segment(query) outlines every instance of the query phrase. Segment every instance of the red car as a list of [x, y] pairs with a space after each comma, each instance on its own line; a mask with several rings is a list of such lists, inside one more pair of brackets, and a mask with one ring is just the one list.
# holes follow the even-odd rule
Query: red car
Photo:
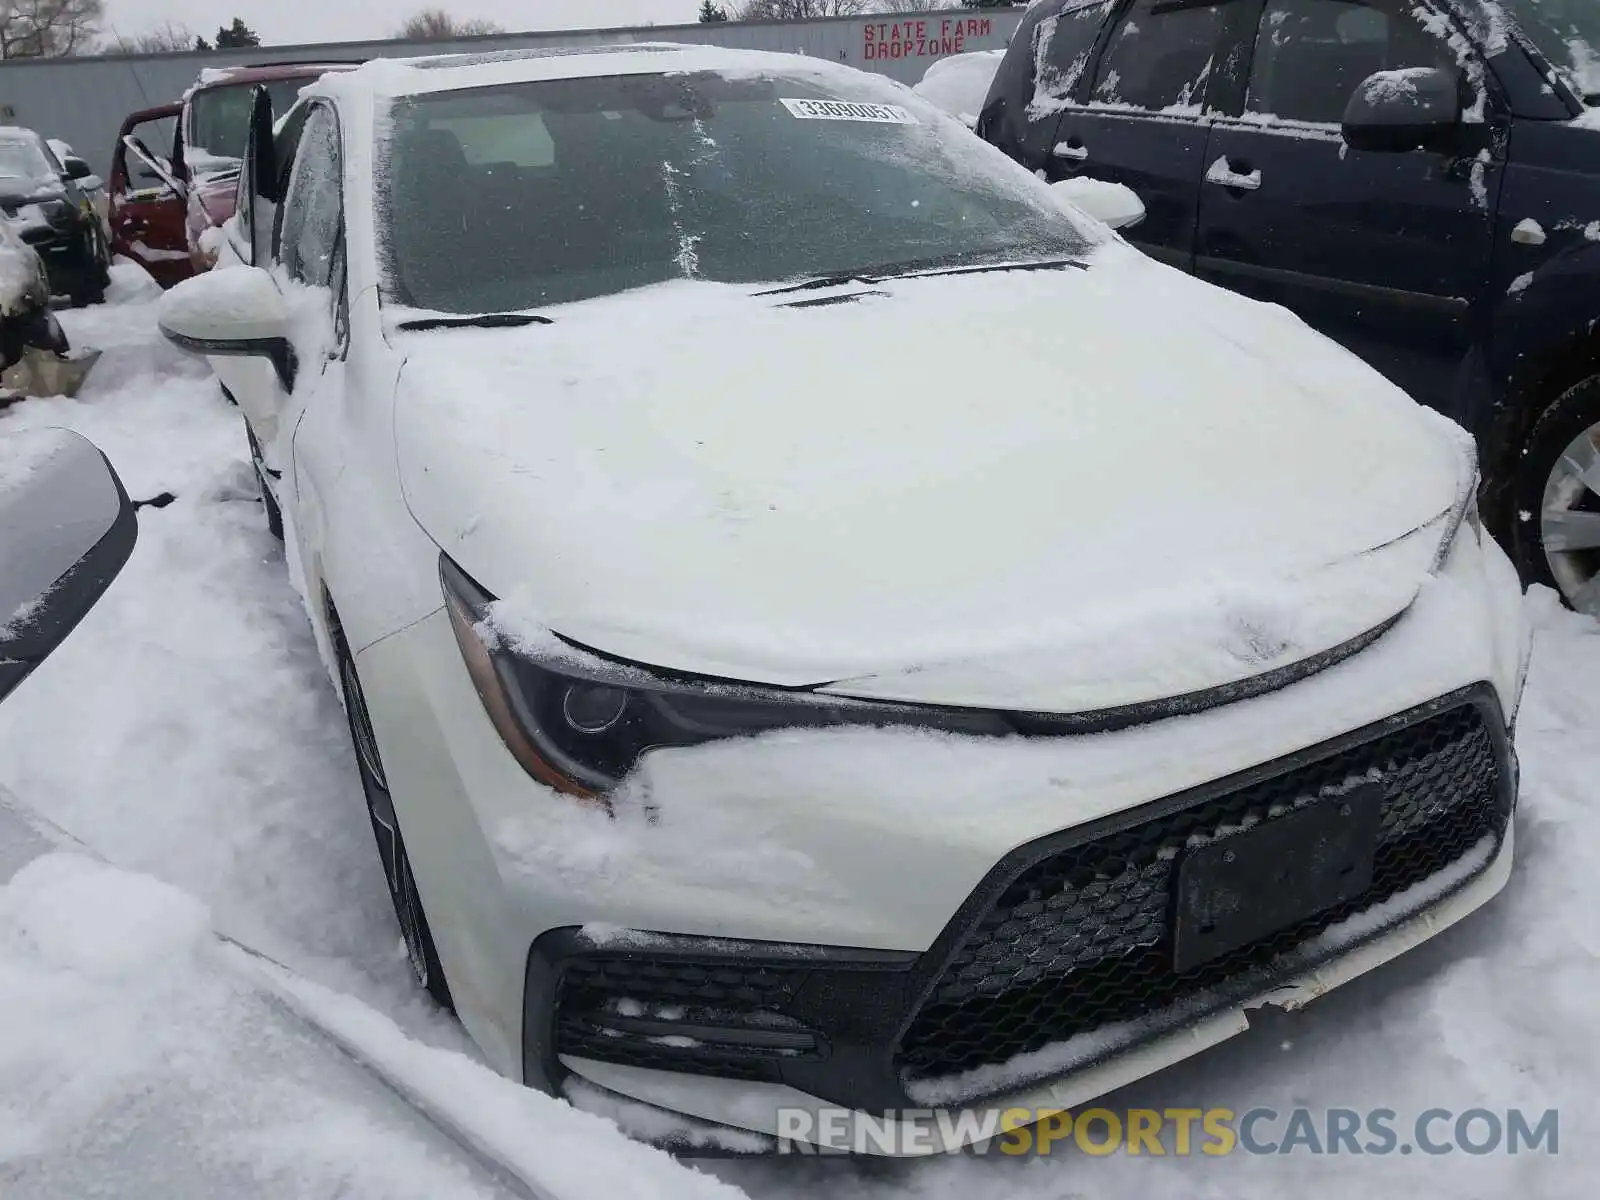
[[206, 232], [223, 224], [233, 215], [238, 171], [248, 132], [254, 87], [264, 85], [272, 96], [274, 112], [287, 111], [302, 87], [328, 72], [353, 69], [358, 62], [284, 63], [205, 70], [180, 102], [134, 112], [124, 121], [114, 152], [110, 185], [110, 216], [114, 252], [138, 261], [165, 288], [211, 266], [215, 251], [207, 248]]

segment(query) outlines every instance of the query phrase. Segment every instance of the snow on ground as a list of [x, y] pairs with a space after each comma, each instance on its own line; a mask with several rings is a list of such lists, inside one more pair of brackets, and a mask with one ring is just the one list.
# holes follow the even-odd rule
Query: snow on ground
[[109, 305], [61, 313], [73, 343], [105, 350], [78, 397], [27, 400], [4, 411], [0, 429], [63, 424], [84, 434], [108, 455], [134, 501], [171, 491], [178, 499], [165, 508], [140, 510], [140, 540], [125, 573], [49, 663], [49, 674], [0, 709], [0, 779], [35, 809], [121, 866], [156, 874], [208, 902], [220, 929], [334, 986], [352, 989], [444, 1039], [465, 1044], [453, 1024], [433, 1017], [411, 984], [352, 762], [344, 718], [314, 649], [302, 607], [287, 585], [281, 548], [266, 532], [240, 418], [201, 361], [171, 348], [154, 331], [149, 278], [120, 265]]
[[[63, 424], [86, 434], [112, 458], [135, 500], [170, 490], [171, 506], [140, 511], [140, 541], [127, 570], [67, 643], [0, 711], [0, 782], [114, 863], [154, 878], [110, 890], [102, 868], [64, 854], [36, 864], [0, 893], [0, 1012], [29, 1014], [26, 1028], [48, 1030], [59, 1013], [61, 1035], [28, 1047], [0, 1029], [0, 1188], [7, 1196], [89, 1194], [95, 1181], [122, 1195], [135, 1136], [155, 1137], [163, 1154], [278, 1183], [281, 1195], [478, 1195], [483, 1182], [394, 1138], [392, 1118], [295, 1089], [309, 1062], [337, 1051], [308, 1039], [253, 1031], [250, 1006], [266, 1003], [236, 980], [197, 968], [196, 930], [208, 923], [291, 965], [315, 982], [301, 988], [355, 1037], [372, 1018], [325, 988], [365, 1001], [422, 1043], [449, 1050], [467, 1047], [457, 1027], [431, 1011], [409, 980], [361, 802], [342, 717], [254, 495], [239, 418], [199, 363], [165, 346], [153, 331], [150, 282], [119, 266], [110, 305], [62, 315], [73, 341], [106, 349], [78, 399], [27, 400], [0, 414], [0, 430]], [[1600, 624], [1565, 613], [1543, 592], [1529, 599], [1539, 626], [1534, 671], [1518, 734], [1525, 775], [1516, 871], [1503, 897], [1432, 943], [1296, 1014], [1264, 1017], [1250, 1034], [1105, 1100], [1114, 1108], [1392, 1108], [1404, 1122], [1427, 1108], [1560, 1109], [1560, 1155], [1478, 1156], [1093, 1157], [1071, 1150], [1048, 1159], [968, 1158], [869, 1166], [795, 1160], [702, 1164], [759, 1199], [824, 1195], [841, 1200], [1055, 1200], [1071, 1197], [1228, 1196], [1343, 1200], [1356, 1189], [1417, 1196], [1589, 1196], [1597, 1179], [1590, 1133], [1600, 1048], [1592, 1033], [1600, 988], [1600, 939], [1592, 913], [1600, 893], [1600, 737]], [[473, 1102], [453, 1115], [505, 1138], [517, 1129], [480, 1079], [433, 1074]], [[66, 983], [84, 977], [122, 981], [139, 1004], [96, 1006]], [[171, 1110], [140, 1099], [144, 1076], [193, 1084], [192, 1103]], [[31, 1138], [58, 1151], [9, 1176], [6, 1150]], [[82, 916], [126, 907], [112, 937]], [[111, 1119], [89, 1115], [119, 1087], [130, 1099]], [[172, 1166], [146, 1162], [155, 1180]]]

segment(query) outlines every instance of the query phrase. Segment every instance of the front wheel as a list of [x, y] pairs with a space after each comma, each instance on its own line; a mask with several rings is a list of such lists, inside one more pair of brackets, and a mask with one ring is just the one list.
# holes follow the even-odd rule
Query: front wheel
[[1515, 481], [1510, 517], [1510, 540], [1523, 581], [1553, 586], [1570, 608], [1600, 618], [1600, 375], [1594, 375], [1564, 392], [1536, 421], [1526, 440]]
[[355, 666], [340, 632], [335, 633], [335, 645], [349, 725], [370, 820], [413, 976], [441, 1008], [453, 1012], [453, 1003], [412, 871]]

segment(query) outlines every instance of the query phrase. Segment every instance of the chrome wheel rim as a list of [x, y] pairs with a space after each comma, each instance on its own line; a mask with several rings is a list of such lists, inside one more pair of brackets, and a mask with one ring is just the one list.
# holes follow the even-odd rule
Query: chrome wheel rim
[[1600, 617], [1600, 422], [1576, 436], [1560, 455], [1546, 482], [1540, 515], [1542, 544], [1550, 574], [1566, 601], [1578, 612]]

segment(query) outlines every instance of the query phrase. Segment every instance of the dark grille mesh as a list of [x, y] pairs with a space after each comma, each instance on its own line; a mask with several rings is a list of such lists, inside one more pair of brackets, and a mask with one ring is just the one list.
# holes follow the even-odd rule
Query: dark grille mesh
[[[1028, 868], [1006, 888], [963, 942], [902, 1038], [895, 1061], [909, 1080], [946, 1075], [993, 1063], [1117, 1022], [1134, 1020], [1269, 963], [1325, 928], [1435, 874], [1505, 827], [1495, 744], [1478, 708], [1467, 704], [1283, 775], [1063, 851]], [[1310, 804], [1338, 802], [1328, 790], [1364, 777], [1382, 780], [1385, 794], [1373, 882], [1367, 891], [1347, 903], [1180, 975], [1174, 972], [1170, 922], [1176, 860], [1190, 837], [1208, 838], [1246, 822], [1269, 821]]]
[[674, 1046], [654, 1037], [630, 1033], [619, 1037], [611, 1022], [619, 1002], [628, 1006], [628, 1014], [688, 1025], [703, 1024], [727, 1029], [790, 1030], [800, 1027], [782, 1014], [807, 972], [726, 961], [695, 961], [646, 956], [602, 955], [571, 960], [562, 975], [556, 1018], [557, 1053], [643, 1067], [714, 1074], [723, 1077], [758, 1080], [774, 1078], [772, 1064], [783, 1052], [706, 1044]]

